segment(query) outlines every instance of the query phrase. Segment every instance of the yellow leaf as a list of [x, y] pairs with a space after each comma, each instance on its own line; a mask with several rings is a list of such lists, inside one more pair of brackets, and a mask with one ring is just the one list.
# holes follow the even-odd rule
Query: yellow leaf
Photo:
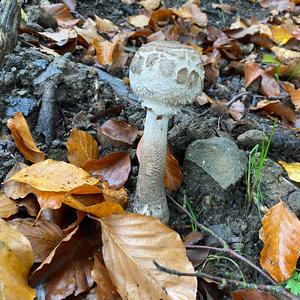
[[11, 132], [16, 145], [18, 149], [24, 156], [28, 160], [34, 163], [42, 161], [45, 159], [44, 153], [39, 150], [34, 141], [31, 134], [27, 123], [24, 117], [21, 112], [17, 112], [12, 119], [7, 120], [7, 125]]
[[3, 218], [7, 218], [17, 213], [18, 211], [18, 209], [16, 201], [14, 201], [7, 197], [0, 191], [0, 217]]
[[299, 182], [300, 182], [300, 163], [296, 162], [292, 163], [288, 163], [283, 161], [278, 161], [279, 165], [280, 163], [286, 171], [288, 175], [289, 178], [294, 181]]
[[123, 208], [117, 203], [106, 201], [96, 204], [90, 206], [86, 206], [73, 197], [72, 196], [68, 196], [63, 202], [68, 205], [74, 208], [94, 215], [99, 218], [100, 218], [111, 215], [112, 214], [118, 213], [122, 213], [123, 212]]
[[66, 146], [68, 150], [67, 154], [69, 162], [78, 167], [81, 167], [84, 162], [89, 159], [97, 159], [99, 154], [98, 151], [98, 146], [96, 140], [88, 133], [84, 131], [79, 130], [75, 128], [72, 131], [67, 141]]
[[275, 26], [275, 25], [271, 27], [272, 35], [272, 40], [278, 45], [283, 45], [287, 43], [293, 36], [286, 28], [281, 25], [279, 26]]
[[99, 220], [102, 227], [103, 255], [104, 261], [110, 277], [122, 299], [154, 299], [175, 300], [173, 299], [191, 300], [196, 299], [197, 286], [197, 282], [196, 278], [190, 277], [181, 277], [168, 274], [157, 270], [153, 263], [153, 259], [164, 266], [187, 272], [194, 272], [192, 264], [188, 261], [185, 248], [178, 234], [162, 223], [157, 219], [153, 217], [135, 214], [123, 214], [121, 215], [112, 215]]
[[128, 195], [124, 187], [120, 188], [119, 190], [109, 189], [107, 182], [103, 183], [104, 187], [104, 189], [102, 189], [102, 191], [105, 201], [107, 201], [114, 202], [119, 204], [124, 208], [126, 207], [128, 200]]
[[7, 182], [13, 180], [27, 184], [36, 189], [40, 191], [55, 192], [69, 192], [76, 188], [86, 185], [92, 189], [100, 181], [90, 176], [90, 174], [82, 169], [75, 166], [71, 164], [59, 161], [49, 159], [44, 161], [40, 162], [28, 167], [21, 170], [10, 178]]

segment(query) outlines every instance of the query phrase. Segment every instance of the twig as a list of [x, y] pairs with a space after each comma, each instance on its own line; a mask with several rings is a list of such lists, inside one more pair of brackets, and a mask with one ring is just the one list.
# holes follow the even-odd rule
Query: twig
[[[278, 285], [276, 281], [266, 273], [260, 268], [246, 258], [239, 254], [237, 252], [230, 248], [226, 241], [220, 237], [213, 231], [204, 225], [198, 222], [197, 219], [192, 216], [188, 210], [175, 201], [175, 200], [168, 192], [167, 194], [168, 198], [179, 208], [193, 220], [197, 227], [207, 234], [211, 235], [217, 239], [219, 243], [224, 247], [222, 248], [213, 247], [205, 246], [194, 246], [196, 249], [196, 247], [200, 249], [201, 248], [209, 249], [215, 251], [219, 251], [227, 253], [232, 256], [240, 260], [248, 265], [254, 269], [258, 272], [265, 278], [275, 285]], [[284, 288], [281, 288], [287, 293], [290, 295]], [[290, 298], [293, 299], [298, 299], [296, 298]]]
[[162, 271], [173, 275], [182, 276], [189, 276], [193, 277], [206, 278], [211, 280], [216, 281], [219, 283], [220, 287], [224, 287], [230, 285], [228, 284], [232, 284], [239, 288], [256, 289], [262, 290], [283, 295], [285, 295], [288, 299], [295, 300], [299, 300], [299, 298], [290, 294], [290, 293], [285, 290], [282, 286], [278, 285], [263, 285], [259, 284], [259, 285], [231, 279], [226, 279], [218, 276], [214, 276], [207, 273], [201, 271], [193, 272], [181, 272], [177, 270], [165, 267], [161, 265], [155, 261], [153, 261], [154, 264], [159, 271]]
[[246, 91], [247, 92], [243, 92], [239, 94], [238, 94], [232, 98], [229, 102], [226, 103], [226, 107], [228, 108], [236, 101], [243, 96], [248, 94], [252, 94], [250, 92]]

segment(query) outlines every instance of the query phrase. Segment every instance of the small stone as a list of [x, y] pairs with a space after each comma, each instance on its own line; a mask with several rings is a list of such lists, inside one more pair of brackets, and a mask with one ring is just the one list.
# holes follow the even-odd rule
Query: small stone
[[237, 141], [240, 146], [245, 147], [249, 147], [249, 148], [253, 147], [258, 144], [261, 144], [264, 135], [263, 131], [257, 130], [249, 130], [245, 132], [237, 137]]

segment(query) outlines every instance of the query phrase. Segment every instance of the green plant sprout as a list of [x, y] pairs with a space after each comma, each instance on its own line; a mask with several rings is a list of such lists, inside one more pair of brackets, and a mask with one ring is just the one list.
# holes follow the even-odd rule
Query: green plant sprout
[[300, 295], [300, 273], [298, 272], [299, 270], [295, 271], [294, 270], [292, 277], [287, 280], [285, 286], [285, 288], [289, 290], [293, 295], [298, 296]]
[[183, 207], [187, 209], [191, 215], [193, 217], [191, 218], [190, 219], [190, 220], [192, 231], [197, 231], [197, 227], [194, 221], [194, 219], [195, 221], [200, 213], [200, 212], [197, 214], [196, 215], [191, 204], [190, 199], [189, 201], [186, 197], [186, 194], [184, 194], [184, 200]]
[[[263, 131], [263, 137], [260, 145], [258, 144], [253, 147], [249, 154], [248, 162], [247, 175], [247, 198], [250, 202], [252, 200], [258, 207], [260, 209], [263, 203], [263, 196], [260, 185], [261, 183], [261, 172], [262, 172], [272, 139], [275, 132], [276, 126], [276, 122], [274, 122], [271, 130], [269, 139]], [[256, 157], [259, 155], [259, 158]]]

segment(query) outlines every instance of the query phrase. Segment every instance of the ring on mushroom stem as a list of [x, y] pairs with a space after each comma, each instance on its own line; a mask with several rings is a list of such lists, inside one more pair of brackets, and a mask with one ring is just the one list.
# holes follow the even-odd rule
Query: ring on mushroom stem
[[192, 47], [173, 41], [156, 41], [144, 45], [137, 51], [132, 61], [129, 73], [131, 88], [142, 101], [147, 110], [144, 132], [144, 139], [141, 157], [135, 197], [133, 204], [133, 210], [138, 213], [148, 215], [152, 215], [160, 219], [162, 222], [167, 223], [169, 219], [169, 212], [163, 182], [165, 167], [167, 143], [167, 134], [169, 117], [179, 112], [181, 106], [192, 103], [197, 95], [201, 94], [203, 87], [204, 71], [199, 54]]

